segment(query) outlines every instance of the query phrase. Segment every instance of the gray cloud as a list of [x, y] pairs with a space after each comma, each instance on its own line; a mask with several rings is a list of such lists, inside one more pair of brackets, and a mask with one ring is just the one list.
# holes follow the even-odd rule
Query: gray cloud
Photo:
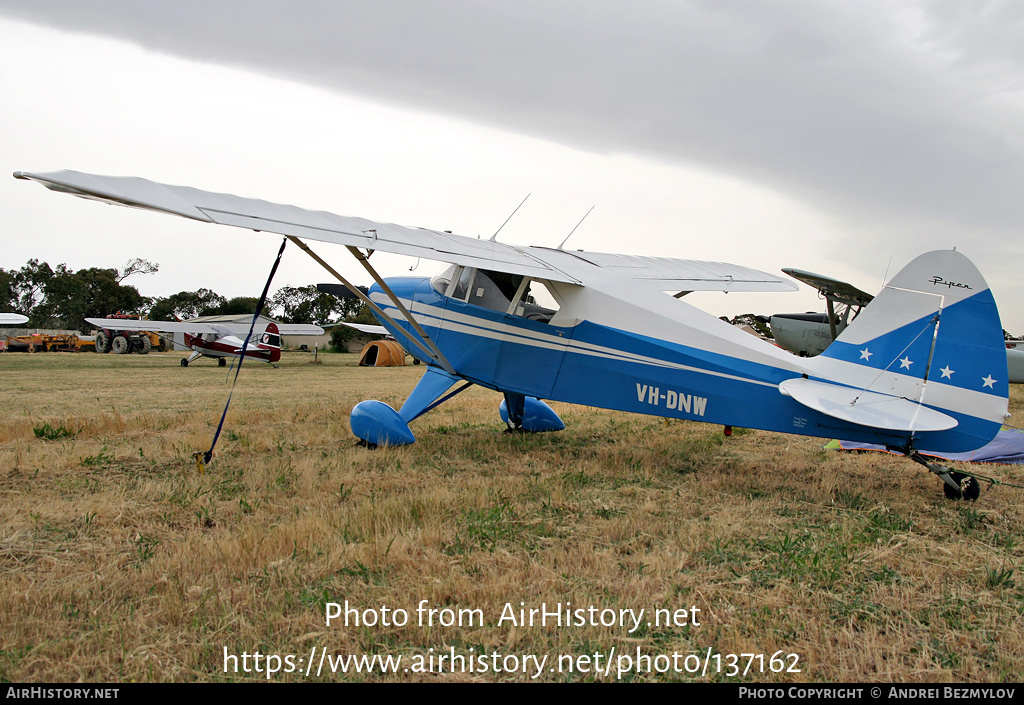
[[244, 0], [156, 2], [133, 0], [51, 0], [46, 3], [0, 0], [0, 13], [65, 29], [110, 35], [193, 60], [225, 63], [387, 101], [453, 114], [599, 152], [629, 152], [675, 163], [695, 164], [757, 182], [827, 210], [858, 227], [870, 238], [898, 234], [914, 240], [935, 234], [984, 233], [992, 245], [1006, 245], [1024, 220], [1024, 146], [1016, 135], [1024, 107], [1024, 9], [1016, 2], [824, 2], [781, 0], [771, 3], [719, 0], [620, 2], [594, 0], [483, 2], [400, 0], [365, 2]]

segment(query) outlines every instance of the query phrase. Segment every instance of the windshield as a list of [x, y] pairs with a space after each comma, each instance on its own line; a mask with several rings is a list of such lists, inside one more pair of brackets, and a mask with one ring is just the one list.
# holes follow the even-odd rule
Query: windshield
[[456, 265], [452, 265], [443, 272], [431, 278], [430, 281], [432, 288], [440, 294], [445, 295], [453, 276], [459, 267]]

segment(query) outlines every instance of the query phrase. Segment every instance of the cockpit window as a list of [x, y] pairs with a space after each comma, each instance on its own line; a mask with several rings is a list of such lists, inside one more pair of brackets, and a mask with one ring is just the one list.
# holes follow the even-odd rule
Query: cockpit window
[[453, 298], [465, 301], [474, 281], [477, 269], [465, 267], [461, 268], [461, 272], [454, 288], [449, 295]]
[[511, 312], [517, 316], [544, 323], [549, 323], [560, 306], [544, 282], [535, 280], [530, 280], [521, 286]]
[[518, 316], [547, 324], [559, 310], [560, 305], [544, 281], [530, 279], [519, 275], [460, 266], [453, 266], [431, 279], [431, 284], [435, 290], [454, 299], [464, 301], [491, 310]]
[[472, 282], [468, 302], [495, 311], [506, 312], [523, 279], [523, 275], [516, 275], [500, 272], [481, 270], [477, 270], [476, 275]]
[[457, 270], [462, 269], [456, 265], [452, 265], [443, 272], [431, 278], [430, 282], [435, 291], [443, 295], [447, 294], [447, 291], [451, 281]]

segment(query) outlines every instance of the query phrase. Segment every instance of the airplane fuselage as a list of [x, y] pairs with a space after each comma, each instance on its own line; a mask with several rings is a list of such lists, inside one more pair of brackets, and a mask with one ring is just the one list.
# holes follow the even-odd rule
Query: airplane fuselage
[[[776, 343], [783, 348], [803, 356], [814, 356], [823, 352], [831, 343], [833, 339], [827, 314], [805, 313], [771, 315], [769, 324]], [[845, 320], [836, 321], [837, 334], [846, 328]]]
[[[244, 344], [244, 340], [234, 335], [219, 336], [215, 334], [193, 335], [185, 333], [184, 337], [185, 345], [193, 349], [193, 355], [188, 358], [187, 363], [201, 356], [217, 358], [233, 358], [239, 356]], [[245, 349], [244, 355], [264, 362], [273, 363], [280, 359], [280, 348], [279, 337], [276, 333], [264, 332], [256, 343], [250, 342]]]
[[[420, 278], [388, 279], [387, 284], [434, 340], [458, 376], [487, 388], [539, 398], [645, 414], [791, 433], [904, 446], [910, 434], [859, 425], [817, 411], [779, 391], [782, 381], [821, 375], [815, 359], [798, 358], [663, 293], [636, 287], [627, 298], [613, 289], [547, 283], [559, 306], [552, 316], [535, 320], [525, 317], [515, 301], [480, 293], [481, 305], [472, 303], [476, 290], [454, 297], [449, 282]], [[977, 437], [992, 436], [991, 422], [961, 414], [955, 431], [917, 433], [915, 437], [925, 448], [977, 447]], [[381, 320], [401, 342], [408, 338], [409, 324], [398, 318], [397, 323]], [[386, 295], [375, 286], [369, 296], [386, 310], [391, 305]], [[821, 364], [843, 365], [833, 360]]]

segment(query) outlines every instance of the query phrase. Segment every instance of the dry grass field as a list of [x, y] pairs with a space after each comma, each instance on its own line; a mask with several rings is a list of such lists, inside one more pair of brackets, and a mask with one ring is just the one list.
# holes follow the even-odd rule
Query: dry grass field
[[[568, 429], [556, 434], [506, 435], [497, 416], [498, 394], [474, 388], [415, 422], [416, 445], [372, 451], [354, 446], [347, 420], [353, 403], [375, 397], [399, 406], [423, 368], [360, 369], [352, 355], [285, 355], [280, 368], [246, 363], [213, 464], [200, 474], [190, 453], [208, 448], [227, 395], [226, 371], [207, 360], [182, 370], [178, 355], [0, 354], [0, 489], [0, 679], [10, 681], [512, 681], [663, 680], [804, 682], [841, 681], [1020, 681], [1024, 675], [1023, 489], [985, 486], [977, 504], [944, 500], [937, 479], [905, 458], [822, 451], [823, 440], [740, 430], [727, 439], [718, 427], [555, 404]], [[577, 610], [571, 623], [518, 623], [519, 610]], [[1024, 468], [978, 465], [978, 471], [1024, 485]], [[335, 660], [348, 654], [401, 657], [396, 669], [378, 660], [356, 673], [361, 662]], [[347, 602], [352, 611], [327, 623], [326, 609]], [[1011, 409], [1021, 415], [1022, 391], [1015, 388]]]

